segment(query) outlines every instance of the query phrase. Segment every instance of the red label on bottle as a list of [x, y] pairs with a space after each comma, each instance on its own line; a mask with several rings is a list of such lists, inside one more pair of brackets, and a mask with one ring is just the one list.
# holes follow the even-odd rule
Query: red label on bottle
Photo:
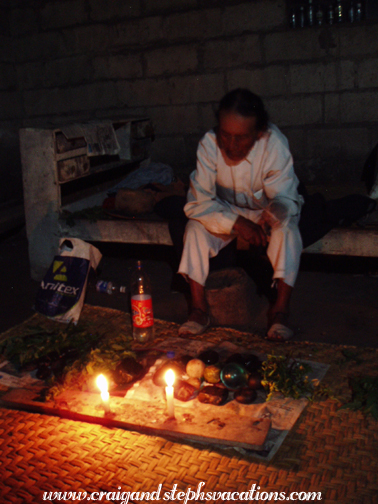
[[152, 299], [150, 295], [135, 295], [137, 296], [132, 296], [131, 301], [132, 321], [134, 327], [143, 328], [153, 326], [154, 322], [153, 313], [152, 303]]

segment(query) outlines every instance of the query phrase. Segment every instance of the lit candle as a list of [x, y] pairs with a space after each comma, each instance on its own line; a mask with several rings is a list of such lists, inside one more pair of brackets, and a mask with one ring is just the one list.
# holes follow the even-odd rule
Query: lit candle
[[165, 387], [166, 393], [167, 408], [168, 416], [171, 418], [175, 417], [174, 416], [174, 403], [173, 399], [174, 393], [174, 389], [173, 385], [175, 380], [175, 376], [174, 371], [170, 369], [166, 372], [165, 376], [165, 380], [167, 384], [166, 389]]
[[102, 374], [97, 377], [97, 382], [96, 380], [97, 385], [101, 392], [101, 394], [102, 404], [105, 412], [110, 412], [109, 397], [107, 378]]

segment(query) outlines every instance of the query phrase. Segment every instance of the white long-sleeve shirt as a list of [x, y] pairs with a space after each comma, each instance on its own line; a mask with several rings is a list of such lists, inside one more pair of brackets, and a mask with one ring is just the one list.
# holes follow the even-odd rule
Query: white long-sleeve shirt
[[197, 167], [190, 176], [190, 187], [188, 193], [187, 203], [184, 208], [187, 217], [201, 222], [210, 233], [230, 235], [239, 214], [256, 223], [263, 211], [273, 202], [277, 202], [286, 209], [287, 217], [295, 216], [299, 214], [303, 200], [296, 190], [299, 182], [294, 172], [292, 156], [290, 152], [287, 139], [275, 125], [270, 124], [268, 130], [255, 142], [246, 159], [235, 165], [227, 164], [217, 143], [216, 135], [213, 130], [207, 132], [200, 142], [197, 151]]

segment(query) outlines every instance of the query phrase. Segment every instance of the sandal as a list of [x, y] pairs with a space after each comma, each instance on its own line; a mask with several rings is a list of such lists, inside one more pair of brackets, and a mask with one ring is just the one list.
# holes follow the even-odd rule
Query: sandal
[[[179, 336], [190, 335], [199, 335], [205, 332], [210, 325], [210, 316], [206, 313], [207, 319], [204, 325], [198, 322], [193, 320], [189, 320], [180, 326], [179, 330], [178, 331]], [[197, 310], [203, 313], [202, 310]]]
[[[288, 315], [280, 312], [277, 312], [273, 317], [273, 321], [269, 328], [267, 332], [266, 339], [272, 341], [286, 341], [291, 339], [294, 335], [294, 331], [286, 325], [281, 322], [274, 322], [274, 318], [287, 318]], [[286, 317], [282, 317], [283, 314]], [[279, 315], [279, 317], [275, 316]]]
[[285, 341], [289, 340], [293, 337], [294, 333], [290, 328], [284, 325], [279, 323], [274, 323], [269, 329], [267, 333], [266, 339], [272, 341]]

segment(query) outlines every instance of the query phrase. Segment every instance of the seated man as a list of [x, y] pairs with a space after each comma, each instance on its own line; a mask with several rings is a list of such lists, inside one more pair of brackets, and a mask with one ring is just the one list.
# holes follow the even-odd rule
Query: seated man
[[299, 268], [302, 245], [302, 241], [298, 226], [303, 199], [297, 191], [299, 182], [294, 172], [293, 161], [286, 138], [275, 125], [269, 123], [268, 116], [261, 99], [247, 89], [236, 89], [224, 96], [219, 105], [217, 127], [206, 134], [199, 143], [197, 154], [197, 167], [190, 177], [190, 186], [184, 211], [189, 220], [185, 230], [183, 251], [178, 272], [185, 276], [189, 283], [192, 303], [188, 321], [180, 327], [179, 334], [202, 334], [210, 324], [204, 288], [209, 271], [209, 258], [215, 256], [238, 235], [252, 246], [265, 248], [273, 270], [273, 280], [276, 290], [276, 295], [268, 311], [268, 323], [267, 338], [274, 340], [289, 339], [294, 334], [288, 325], [290, 299]]

